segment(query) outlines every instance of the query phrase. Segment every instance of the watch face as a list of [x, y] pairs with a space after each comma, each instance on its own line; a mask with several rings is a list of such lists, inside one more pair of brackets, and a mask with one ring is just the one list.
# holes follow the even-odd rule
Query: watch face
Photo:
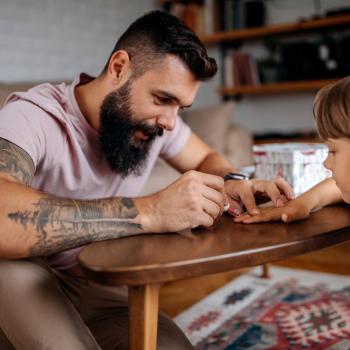
[[224, 180], [226, 181], [227, 180], [248, 180], [248, 177], [246, 175], [238, 173], [234, 173], [232, 172], [230, 173], [229, 173], [224, 176]]

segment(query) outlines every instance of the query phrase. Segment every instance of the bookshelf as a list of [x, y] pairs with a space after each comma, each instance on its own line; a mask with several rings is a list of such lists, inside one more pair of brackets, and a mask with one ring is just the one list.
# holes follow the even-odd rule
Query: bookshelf
[[[200, 23], [197, 33], [204, 44], [208, 46], [218, 45], [222, 58], [222, 86], [218, 88], [218, 93], [225, 98], [260, 95], [291, 93], [310, 91], [315, 91], [328, 84], [334, 82], [345, 74], [334, 71], [329, 74], [321, 70], [309, 75], [294, 76], [291, 70], [283, 66], [284, 70], [291, 73], [278, 75], [276, 79], [265, 79], [261, 80], [262, 72], [253, 58], [242, 50], [237, 50], [243, 43], [249, 41], [256, 41], [261, 42], [267, 38], [294, 36], [313, 34], [326, 34], [336, 30], [349, 30], [350, 38], [350, 14], [337, 15], [297, 21], [289, 23], [285, 23], [248, 28], [238, 28], [219, 31], [215, 30], [218, 26], [218, 21], [224, 19], [224, 23], [218, 27], [227, 29], [227, 17], [225, 11], [225, 7], [221, 7], [221, 12], [212, 4], [219, 3], [237, 2], [241, 0], [190, 0], [186, 2], [177, 0], [161, 0], [161, 3], [166, 4], [171, 8], [172, 4], [180, 4], [186, 8], [185, 13], [190, 14], [190, 23], [196, 32], [196, 23]], [[213, 10], [209, 32], [203, 24], [208, 23], [208, 11], [207, 2], [211, 3], [210, 10]], [[237, 25], [242, 27], [242, 21]], [[282, 63], [287, 62], [282, 59]]]
[[336, 79], [321, 79], [319, 80], [300, 81], [294, 82], [288, 82], [270, 83], [264, 84], [257, 86], [251, 86], [229, 87], [220, 87], [218, 91], [222, 96], [226, 96], [255, 95], [262, 95], [284, 93], [290, 93], [297, 92], [318, 90], [324, 86], [328, 84], [333, 83]]
[[205, 45], [216, 44], [227, 41], [242, 40], [250, 40], [272, 35], [292, 34], [326, 28], [331, 28], [343, 26], [350, 24], [350, 15], [344, 15], [340, 16], [336, 16], [327, 18], [323, 18], [311, 20], [306, 20], [293, 23], [289, 23], [272, 25], [247, 29], [232, 30], [223, 32], [218, 32], [211, 35], [201, 35], [200, 38]]
[[[243, 41], [259, 39], [268, 36], [273, 36], [304, 33], [320, 30], [324, 30], [349, 26], [350, 22], [350, 15], [343, 15], [332, 17], [301, 21], [293, 23], [287, 23], [275, 25], [271, 25], [259, 28], [244, 29], [219, 32], [212, 35], [201, 36], [201, 41], [207, 45], [219, 44], [239, 40]], [[310, 91], [316, 91], [328, 84], [336, 81], [338, 79], [335, 78], [331, 79], [322, 79], [266, 83], [251, 85], [235, 86], [223, 86], [218, 89], [220, 95], [227, 98], [232, 97], [252, 96], [278, 94], [292, 93]]]

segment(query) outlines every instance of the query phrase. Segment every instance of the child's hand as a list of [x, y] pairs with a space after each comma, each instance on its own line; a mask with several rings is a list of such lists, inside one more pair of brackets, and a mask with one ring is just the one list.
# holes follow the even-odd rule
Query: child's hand
[[251, 215], [247, 212], [242, 214], [238, 216], [233, 219], [235, 222], [252, 223], [275, 221], [281, 220], [286, 223], [293, 221], [300, 220], [304, 219], [308, 217], [310, 213], [310, 208], [300, 201], [296, 200], [298, 199], [287, 202], [284, 207], [277, 207], [279, 208], [272, 207], [264, 208], [260, 208], [260, 214], [255, 215]]

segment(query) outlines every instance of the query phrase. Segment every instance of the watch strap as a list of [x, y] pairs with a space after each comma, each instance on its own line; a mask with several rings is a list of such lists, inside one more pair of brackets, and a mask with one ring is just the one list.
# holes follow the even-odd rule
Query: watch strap
[[247, 175], [240, 173], [233, 172], [229, 172], [223, 177], [224, 181], [233, 180], [249, 180], [249, 177]]

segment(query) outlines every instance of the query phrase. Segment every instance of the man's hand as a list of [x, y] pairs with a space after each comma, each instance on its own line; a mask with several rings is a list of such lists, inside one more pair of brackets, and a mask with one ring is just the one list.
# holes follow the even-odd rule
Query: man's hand
[[245, 180], [229, 180], [225, 182], [225, 188], [230, 200], [230, 208], [229, 212], [235, 216], [239, 215], [243, 212], [245, 207], [248, 213], [252, 215], [256, 215], [260, 213], [260, 211], [257, 207], [256, 200], [258, 200], [262, 197], [271, 199], [272, 202], [275, 207], [283, 207], [287, 201], [293, 199], [293, 192], [291, 187], [285, 180], [278, 176], [274, 181], [263, 180], [259, 179]]
[[173, 183], [163, 190], [153, 195], [144, 198], [147, 204], [139, 211], [144, 214], [142, 221], [142, 226], [149, 232], [175, 232], [193, 228], [199, 226], [210, 227], [218, 216], [222, 215], [225, 202], [225, 185], [223, 179], [219, 176], [193, 171], [188, 171]]
[[244, 213], [241, 215], [234, 218], [235, 222], [251, 223], [255, 223], [273, 221], [277, 221], [281, 220], [286, 223], [293, 221], [301, 220], [306, 218], [310, 215], [311, 209], [309, 205], [303, 201], [298, 199], [287, 202], [284, 207], [280, 207], [276, 208], [272, 207], [260, 208], [260, 214], [252, 215], [248, 213]]

